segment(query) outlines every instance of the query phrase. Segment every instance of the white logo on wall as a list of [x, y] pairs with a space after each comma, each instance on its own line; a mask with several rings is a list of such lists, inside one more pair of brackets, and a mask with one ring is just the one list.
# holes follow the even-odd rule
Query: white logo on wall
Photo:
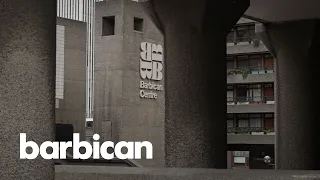
[[[140, 68], [140, 75], [143, 80], [152, 81], [161, 81], [163, 78], [163, 49], [161, 45], [160, 45], [144, 42], [141, 43]], [[140, 81], [140, 96], [141, 98], [152, 99], [157, 99], [158, 95], [154, 92], [152, 91], [162, 91], [164, 86], [156, 84], [150, 82]], [[145, 90], [152, 90], [147, 92]]]

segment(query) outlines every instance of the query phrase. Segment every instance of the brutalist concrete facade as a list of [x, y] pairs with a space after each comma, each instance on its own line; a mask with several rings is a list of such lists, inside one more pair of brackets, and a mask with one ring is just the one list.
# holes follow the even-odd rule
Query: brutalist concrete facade
[[[260, 132], [231, 133], [230, 131], [228, 134], [228, 143], [229, 147], [236, 146], [238, 147], [237, 151], [242, 151], [243, 147], [248, 146], [253, 147], [257, 145], [274, 145], [275, 141], [275, 137], [274, 132], [265, 133], [262, 136]], [[275, 113], [275, 106], [274, 102], [268, 103], [239, 104], [235, 103], [228, 104], [227, 109], [227, 114], [233, 114], [236, 116], [239, 114], [264, 114]], [[271, 83], [275, 84], [275, 73], [264, 73], [260, 74], [248, 74], [245, 78], [240, 74], [233, 74], [227, 76], [227, 81], [228, 85], [254, 84]], [[270, 52], [260, 39], [257, 44], [251, 43], [243, 43], [243, 42], [236, 44], [231, 43], [227, 43], [227, 54], [233, 56], [242, 55], [246, 55], [263, 54]], [[250, 25], [254, 26], [257, 22], [246, 18], [242, 18], [238, 21], [236, 26]], [[227, 153], [232, 158], [228, 161], [229, 165], [228, 168], [230, 168], [233, 163], [232, 152]], [[276, 65], [274, 59], [273, 67], [275, 70]], [[248, 148], [247, 150], [253, 153], [253, 149]], [[258, 127], [256, 131], [261, 131]], [[250, 168], [256, 168], [251, 166], [249, 164]], [[247, 157], [251, 158], [251, 155]], [[231, 152], [231, 147], [229, 149]], [[254, 128], [251, 129], [254, 131]], [[233, 152], [235, 149], [232, 149]]]
[[[248, 74], [248, 76], [244, 78], [241, 74], [235, 74], [227, 76], [227, 81], [228, 85], [235, 84], [245, 84], [268, 83], [275, 83], [275, 73], [269, 73], [265, 74]], [[227, 43], [227, 55], [244, 55], [262, 53], [269, 53], [267, 47], [260, 41], [258, 45], [255, 45], [247, 43], [235, 45]], [[274, 103], [269, 104], [265, 104], [261, 103], [261, 104], [236, 105], [228, 105], [227, 112], [236, 114], [241, 113], [275, 113], [275, 107]], [[258, 22], [245, 18], [241, 18], [237, 23], [237, 25], [251, 24], [255, 24]], [[273, 66], [275, 69], [275, 60]]]
[[140, 81], [161, 85], [164, 88], [164, 78], [160, 81], [145, 80], [141, 78], [140, 68], [141, 43], [145, 42], [163, 46], [163, 37], [156, 27], [144, 12], [139, 3], [128, 0], [108, 0], [96, 3], [95, 60], [95, 68], [94, 121], [94, 133], [100, 134], [102, 141], [111, 140], [115, 142], [122, 141], [149, 141], [153, 144], [154, 154], [153, 160], [142, 160], [138, 162], [145, 166], [164, 166], [164, 160], [164, 90], [160, 91], [154, 91], [157, 95], [157, 99], [146, 99], [140, 97]]
[[85, 128], [86, 88], [86, 23], [62, 18], [57, 18], [57, 54], [56, 77], [56, 123], [67, 124], [72, 124], [74, 127], [74, 133], [80, 133], [82, 141], [85, 137]]

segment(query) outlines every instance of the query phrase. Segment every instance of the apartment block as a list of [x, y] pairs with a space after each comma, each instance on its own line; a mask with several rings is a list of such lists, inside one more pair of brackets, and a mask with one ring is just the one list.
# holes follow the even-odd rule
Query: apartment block
[[266, 165], [263, 161], [263, 157], [267, 155], [274, 158], [274, 126], [275, 100], [274, 96], [275, 78], [275, 60], [264, 44], [260, 41], [255, 32], [255, 26], [256, 22], [245, 18], [241, 18], [228, 35], [227, 38], [227, 57], [226, 61], [227, 71], [227, 118], [229, 158], [228, 157], [229, 168], [246, 168], [257, 169], [262, 168], [264, 169], [273, 168], [273, 165]]

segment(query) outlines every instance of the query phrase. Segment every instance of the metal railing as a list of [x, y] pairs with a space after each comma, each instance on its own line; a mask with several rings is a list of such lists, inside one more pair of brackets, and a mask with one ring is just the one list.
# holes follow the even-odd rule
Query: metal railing
[[253, 44], [255, 40], [256, 41], [260, 41], [261, 40], [257, 37], [259, 36], [250, 36], [248, 37], [237, 37], [227, 38], [227, 43], [234, 43], [236, 46], [238, 43], [247, 42], [250, 44]]
[[260, 133], [264, 134], [273, 133], [275, 132], [273, 126], [272, 128], [266, 127], [228, 127], [228, 131], [227, 129], [228, 134], [247, 134]]
[[227, 97], [227, 103], [232, 103], [239, 104], [243, 103], [252, 104], [265, 104], [270, 101], [274, 101], [274, 96], [253, 96], [251, 97]]

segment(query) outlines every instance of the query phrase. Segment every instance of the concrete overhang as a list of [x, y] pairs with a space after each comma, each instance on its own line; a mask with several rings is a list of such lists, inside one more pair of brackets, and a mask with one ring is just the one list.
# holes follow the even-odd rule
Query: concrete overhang
[[320, 18], [320, 0], [250, 0], [250, 6], [246, 12], [245, 11], [244, 17], [265, 23], [283, 22], [288, 21], [293, 21], [309, 19], [316, 19]]

